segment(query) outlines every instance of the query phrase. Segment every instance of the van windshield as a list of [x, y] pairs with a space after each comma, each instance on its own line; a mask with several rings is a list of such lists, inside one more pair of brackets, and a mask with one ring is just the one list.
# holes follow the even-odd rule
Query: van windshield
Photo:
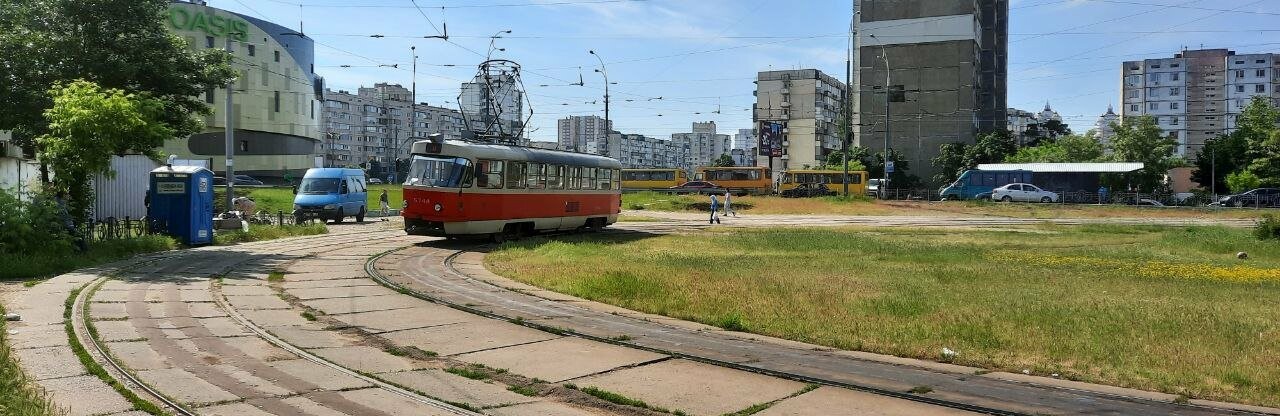
[[404, 184], [420, 186], [454, 188], [460, 187], [470, 166], [470, 161], [464, 158], [415, 155], [411, 163], [409, 174]]
[[339, 192], [339, 179], [335, 178], [304, 178], [299, 186], [299, 193], [304, 194], [333, 194]]

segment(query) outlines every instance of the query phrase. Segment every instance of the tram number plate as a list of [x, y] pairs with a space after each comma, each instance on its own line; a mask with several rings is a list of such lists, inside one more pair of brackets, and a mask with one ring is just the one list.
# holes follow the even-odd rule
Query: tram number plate
[[580, 202], [575, 201], [571, 202], [566, 202], [565, 209], [565, 213], [572, 213], [579, 212], [580, 208]]

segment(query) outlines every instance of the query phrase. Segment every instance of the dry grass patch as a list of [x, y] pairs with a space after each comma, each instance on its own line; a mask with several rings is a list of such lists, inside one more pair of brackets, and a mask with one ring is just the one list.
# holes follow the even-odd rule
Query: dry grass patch
[[[631, 236], [574, 236], [507, 243], [487, 257], [489, 268], [504, 276], [560, 292], [646, 312], [821, 345], [950, 362], [984, 368], [1046, 375], [1058, 372], [1064, 378], [1183, 394], [1194, 397], [1280, 406], [1280, 280], [1280, 244], [1255, 240], [1248, 231], [1218, 227], [1042, 226], [1039, 233], [1011, 231], [872, 229], [725, 229], [710, 233], [642, 238]], [[1251, 259], [1239, 262], [1233, 254], [1247, 250]], [[943, 347], [960, 352], [955, 357], [943, 357]]]

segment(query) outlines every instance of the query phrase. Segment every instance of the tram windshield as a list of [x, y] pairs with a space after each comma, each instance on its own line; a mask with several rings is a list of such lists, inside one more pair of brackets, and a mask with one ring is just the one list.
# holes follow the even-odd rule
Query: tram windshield
[[470, 161], [464, 158], [415, 155], [410, 166], [410, 172], [404, 184], [420, 186], [455, 188], [459, 187], [471, 165]]

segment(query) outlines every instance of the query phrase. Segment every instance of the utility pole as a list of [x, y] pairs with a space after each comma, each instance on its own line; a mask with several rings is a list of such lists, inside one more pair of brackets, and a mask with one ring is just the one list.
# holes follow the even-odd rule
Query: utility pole
[[[225, 172], [226, 187], [225, 210], [229, 211], [233, 209], [232, 201], [234, 198], [234, 184], [235, 180], [234, 171], [234, 132], [233, 93], [233, 80], [227, 82], [225, 96], [224, 124], [225, 136]], [[225, 49], [228, 54], [232, 54], [232, 40], [230, 36], [226, 37]]]
[[610, 101], [609, 86], [605, 64], [600, 56], [593, 51], [595, 50], [589, 50], [589, 53], [596, 57], [600, 63], [601, 67], [602, 68], [595, 71], [601, 73], [604, 79], [605, 85], [604, 95], [605, 127], [605, 136], [604, 141], [605, 143], [604, 156], [608, 157], [609, 153], [610, 138], [611, 132], [611, 127], [609, 115], [609, 105]]
[[[882, 199], [886, 198], [890, 174], [889, 170], [891, 164], [890, 155], [890, 144], [891, 130], [890, 121], [891, 83], [889, 63], [887, 56], [887, 44], [881, 42], [881, 55], [885, 65], [885, 83], [884, 87], [885, 97], [885, 133], [884, 137], [883, 166], [884, 168], [883, 181], [879, 187]], [[868, 36], [879, 40], [874, 34]]]
[[[411, 83], [411, 104], [410, 113], [409, 140], [416, 140], [415, 130], [417, 122], [416, 107], [416, 64], [418, 57], [416, 54], [416, 46], [411, 46], [411, 53], [413, 62], [412, 66]], [[404, 142], [397, 140], [396, 146], [393, 152], [392, 171], [392, 182], [398, 182], [398, 172], [399, 160], [398, 155], [400, 148]]]
[[855, 24], [858, 13], [856, 4], [858, 0], [851, 0], [852, 11], [849, 32], [846, 61], [846, 73], [843, 106], [843, 123], [846, 129], [841, 148], [842, 155], [843, 185], [843, 196], [849, 197], [849, 146], [853, 138], [852, 111], [852, 65], [854, 49], [853, 42], [855, 35]]

